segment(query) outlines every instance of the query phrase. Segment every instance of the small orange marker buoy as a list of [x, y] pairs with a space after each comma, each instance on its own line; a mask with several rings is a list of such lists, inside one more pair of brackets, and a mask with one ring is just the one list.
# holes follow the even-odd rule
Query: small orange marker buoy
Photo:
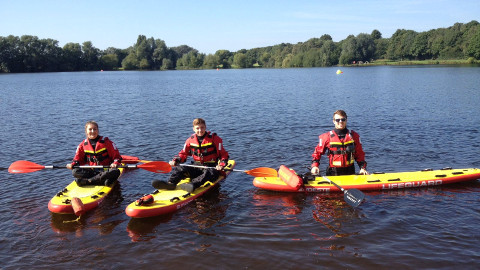
[[81, 200], [77, 197], [73, 197], [71, 201], [72, 207], [74, 211], [75, 215], [79, 216], [85, 213], [85, 209], [84, 205]]

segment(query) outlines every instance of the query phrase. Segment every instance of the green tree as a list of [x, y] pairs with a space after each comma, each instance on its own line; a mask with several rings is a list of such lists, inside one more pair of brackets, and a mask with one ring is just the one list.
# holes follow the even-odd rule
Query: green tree
[[411, 48], [411, 53], [414, 58], [418, 60], [424, 60], [431, 57], [431, 54], [429, 53], [428, 46], [429, 33], [427, 32], [423, 32], [416, 35]]
[[113, 70], [119, 67], [118, 62], [118, 56], [115, 54], [108, 54], [101, 56], [101, 57], [99, 61], [100, 65], [100, 69], [105, 70]]
[[63, 50], [63, 68], [61, 68], [65, 71], [81, 71], [84, 65], [83, 64], [83, 54], [81, 46], [79, 43], [68, 43], [64, 45]]
[[121, 67], [123, 59], [128, 55], [128, 49], [120, 49], [112, 47], [108, 47], [107, 49], [102, 52], [102, 55], [106, 55], [110, 54], [112, 55], [116, 55], [118, 63], [114, 66], [116, 67]]
[[41, 40], [42, 46], [42, 50], [41, 48], [43, 60], [43, 69], [42, 71], [50, 72], [57, 71], [61, 71], [61, 59], [63, 51], [62, 50], [58, 45], [58, 41], [57, 40], [49, 39], [43, 39]]
[[82, 48], [83, 56], [82, 55], [84, 66], [83, 70], [87, 70], [89, 71], [94, 70], [98, 70], [99, 66], [100, 50], [94, 47], [92, 43], [93, 42], [87, 41], [82, 44]]
[[233, 61], [233, 53], [227, 50], [217, 50], [215, 54], [218, 59], [219, 63], [219, 67], [220, 66], [223, 68], [230, 68]]
[[169, 51], [164, 41], [160, 39], [156, 39], [152, 57], [152, 68], [155, 69], [170, 69], [171, 67], [171, 62], [170, 60], [170, 65], [167, 61], [163, 61], [169, 57]]
[[171, 59], [167, 58], [163, 58], [162, 63], [161, 70], [169, 70], [174, 68], [174, 65]]
[[371, 36], [374, 40], [377, 40], [382, 38], [382, 35], [380, 31], [376, 29], [372, 31]]
[[268, 52], [263, 52], [260, 58], [260, 64], [264, 67], [273, 67], [273, 66], [270, 62], [271, 58], [272, 58], [270, 53]]
[[6, 37], [0, 37], [0, 71], [5, 72], [24, 72], [23, 59], [23, 55], [20, 54], [20, 38], [16, 36], [10, 35]]
[[376, 39], [374, 40], [375, 44], [375, 48], [374, 59], [383, 59], [387, 57], [387, 51], [389, 44], [389, 39], [386, 39], [382, 38], [380, 39]]
[[246, 68], [247, 66], [247, 58], [245, 54], [243, 53], [237, 53], [234, 55], [233, 64], [233, 65], [237, 67], [238, 68]]
[[349, 35], [346, 39], [341, 42], [341, 47], [342, 49], [339, 60], [339, 63], [343, 65], [350, 64], [354, 61], [357, 61], [357, 43], [356, 39], [353, 35]]
[[357, 60], [364, 61], [364, 62], [372, 60], [374, 56], [375, 52], [375, 44], [374, 40], [372, 36], [367, 34], [362, 33], [356, 36], [356, 54]]
[[293, 59], [294, 55], [291, 53], [289, 54], [285, 57], [283, 58], [282, 65], [281, 67], [284, 68], [292, 67], [292, 63], [291, 63]]
[[480, 60], [480, 27], [477, 26], [475, 30], [474, 29], [474, 34], [471, 35], [468, 41], [468, 43], [466, 51], [468, 56], [473, 57], [478, 60]]
[[199, 54], [197, 50], [193, 50], [182, 56], [177, 62], [177, 68], [182, 69], [197, 69], [202, 67], [204, 55], [203, 54]]
[[399, 29], [394, 33], [390, 39], [389, 46], [387, 50], [387, 56], [389, 59], [398, 60], [413, 59], [412, 50], [412, 46], [414, 41], [417, 34], [415, 31], [409, 30]]
[[133, 51], [130, 53], [123, 59], [122, 64], [123, 69], [128, 70], [134, 70], [139, 68], [139, 62], [134, 52]]
[[210, 69], [214, 69], [218, 67], [219, 65], [219, 60], [217, 55], [209, 54], [207, 55], [206, 55], [204, 59], [203, 68]]
[[322, 66], [322, 54], [319, 48], [312, 48], [304, 54], [302, 58], [302, 66], [305, 67], [318, 67]]
[[340, 54], [338, 46], [332, 40], [329, 40], [325, 41], [322, 47], [319, 52], [320, 52], [320, 66], [324, 67], [329, 66], [337, 65], [339, 61], [339, 58]]
[[29, 35], [23, 35], [20, 39], [20, 51], [23, 56], [24, 72], [34, 72], [41, 68], [41, 62], [39, 58], [41, 53], [39, 50], [40, 44], [39, 46], [40, 41], [39, 41], [38, 37]]

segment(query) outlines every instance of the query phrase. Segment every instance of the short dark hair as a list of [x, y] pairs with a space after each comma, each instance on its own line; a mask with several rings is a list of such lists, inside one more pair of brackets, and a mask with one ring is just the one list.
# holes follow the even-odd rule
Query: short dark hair
[[193, 120], [193, 126], [200, 125], [202, 124], [206, 126], [206, 123], [204, 119], [200, 118], [197, 118]]
[[334, 118], [336, 114], [337, 114], [345, 118], [347, 118], [347, 115], [345, 111], [341, 110], [338, 110], [334, 112], [333, 117]]

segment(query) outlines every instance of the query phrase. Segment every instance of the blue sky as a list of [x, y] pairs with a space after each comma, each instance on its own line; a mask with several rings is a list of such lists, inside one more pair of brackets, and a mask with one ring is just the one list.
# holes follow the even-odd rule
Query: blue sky
[[480, 21], [480, 0], [405, 0], [401, 1], [375, 0], [354, 1], [348, 0], [317, 1], [249, 0], [236, 1], [220, 0], [190, 0], [186, 1], [140, 0], [135, 1], [123, 0], [87, 0], [83, 1], [51, 0], [0, 0], [0, 36], [16, 35], [31, 35], [58, 40], [60, 47], [69, 42], [82, 43], [90, 40], [95, 47], [103, 50], [109, 47], [126, 48], [134, 44], [139, 34], [164, 40], [168, 47], [187, 45], [207, 54], [223, 49], [234, 52], [240, 49], [249, 49], [274, 45], [282, 43], [296, 43], [327, 34], [331, 35], [334, 41], [341, 41], [351, 34], [370, 33], [375, 29], [379, 30], [384, 38], [388, 38], [398, 29], [405, 29], [420, 32], [438, 28], [451, 26], [456, 22], [467, 23], [473, 20]]

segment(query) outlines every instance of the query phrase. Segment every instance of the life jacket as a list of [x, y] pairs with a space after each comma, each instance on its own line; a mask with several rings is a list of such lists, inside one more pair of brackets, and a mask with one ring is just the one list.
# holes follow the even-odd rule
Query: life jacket
[[94, 150], [88, 138], [84, 140], [83, 148], [84, 150], [84, 162], [91, 165], [110, 165], [113, 161], [111, 157], [109, 156], [106, 141], [109, 141], [108, 137], [106, 137], [100, 136], [99, 140], [97, 141], [95, 149]]
[[[217, 163], [220, 156], [219, 151], [223, 150], [217, 148], [214, 141], [214, 137], [216, 136], [216, 133], [207, 132], [202, 142], [199, 142], [195, 134], [188, 139], [186, 143], [186, 147], [189, 147], [189, 152], [188, 154], [192, 156], [195, 162], [202, 164], [214, 166]], [[222, 147], [222, 144], [218, 144], [220, 148]]]
[[349, 167], [353, 165], [355, 160], [354, 158], [355, 148], [355, 142], [352, 135], [350, 130], [344, 137], [343, 142], [334, 131], [330, 131], [330, 139], [328, 148], [329, 154], [329, 161], [330, 167]]

